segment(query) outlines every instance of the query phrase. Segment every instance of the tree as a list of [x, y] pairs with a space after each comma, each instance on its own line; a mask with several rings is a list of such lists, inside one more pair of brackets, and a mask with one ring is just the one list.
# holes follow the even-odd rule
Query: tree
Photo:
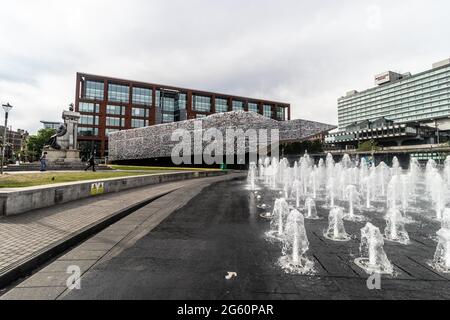
[[323, 151], [323, 145], [321, 141], [319, 140], [316, 140], [312, 141], [305, 141], [299, 142], [285, 143], [281, 145], [282, 150], [284, 155], [299, 155], [304, 154], [306, 150], [307, 152], [311, 154], [324, 152]]
[[373, 140], [369, 140], [359, 145], [358, 151], [368, 152], [369, 151], [376, 151], [380, 149], [377, 143]]
[[27, 150], [28, 156], [31, 161], [36, 160], [39, 158], [42, 153], [43, 149], [45, 145], [49, 140], [51, 136], [53, 136], [56, 132], [56, 130], [52, 129], [40, 129], [36, 135], [32, 135], [28, 138], [26, 150]]

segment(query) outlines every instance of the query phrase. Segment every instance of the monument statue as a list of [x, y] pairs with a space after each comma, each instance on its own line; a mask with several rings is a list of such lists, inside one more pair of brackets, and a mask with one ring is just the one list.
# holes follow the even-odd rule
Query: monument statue
[[71, 104], [69, 110], [64, 111], [62, 115], [64, 122], [58, 129], [55, 135], [52, 136], [47, 143], [47, 146], [43, 149], [47, 153], [47, 157], [49, 164], [71, 165], [81, 164], [79, 152], [77, 149], [77, 145], [78, 123], [81, 116], [79, 112], [74, 112], [73, 108], [73, 104]]
[[65, 124], [62, 124], [58, 129], [55, 135], [51, 136], [46, 146], [56, 150], [61, 150], [61, 146], [59, 145], [57, 141], [58, 137], [62, 137], [66, 135], [67, 131], [67, 128]]

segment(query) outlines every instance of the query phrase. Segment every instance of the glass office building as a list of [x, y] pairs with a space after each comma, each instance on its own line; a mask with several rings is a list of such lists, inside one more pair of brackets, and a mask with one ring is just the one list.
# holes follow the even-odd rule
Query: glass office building
[[255, 112], [279, 121], [290, 120], [290, 105], [285, 103], [256, 99], [182, 88], [120, 79], [87, 74], [77, 73], [76, 89], [75, 110], [81, 113], [81, 117], [78, 130], [79, 150], [85, 157], [94, 147], [100, 157], [106, 156], [108, 147], [108, 137], [110, 133], [122, 130], [193, 119], [200, 119], [212, 114], [233, 111], [244, 111]]
[[364, 121], [374, 121], [383, 117], [396, 123], [421, 122], [430, 122], [450, 117], [450, 59], [434, 64], [432, 69], [415, 75], [409, 73], [403, 74], [388, 72], [376, 76], [375, 81], [377, 87], [360, 92], [351, 91], [344, 97], [338, 98], [338, 117], [339, 129], [344, 130], [347, 126]]
[[402, 74], [390, 71], [375, 76], [375, 87], [361, 92], [351, 91], [345, 96], [338, 99], [338, 118], [339, 128], [337, 132], [330, 133], [325, 139], [326, 143], [344, 147], [357, 147], [365, 141], [373, 140], [383, 146], [397, 146], [439, 143], [450, 140], [450, 59], [433, 64], [432, 69], [413, 75], [409, 73]]

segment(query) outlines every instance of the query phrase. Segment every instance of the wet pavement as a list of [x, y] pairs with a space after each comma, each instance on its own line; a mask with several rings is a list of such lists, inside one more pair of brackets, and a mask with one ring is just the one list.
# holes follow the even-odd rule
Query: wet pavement
[[[274, 196], [273, 192], [261, 190], [262, 200], [258, 201], [254, 193], [246, 190], [245, 181], [230, 181], [216, 184], [206, 189], [180, 210], [176, 211], [149, 233], [113, 258], [94, 267], [82, 276], [82, 289], [73, 291], [62, 297], [66, 299], [450, 299], [450, 276], [436, 272], [427, 263], [433, 258], [437, 243], [432, 239], [439, 227], [438, 222], [412, 215], [419, 222], [405, 226], [413, 242], [407, 246], [386, 241], [385, 248], [386, 254], [394, 265], [395, 272], [394, 276], [381, 276], [381, 290], [369, 290], [367, 286], [368, 275], [352, 262], [359, 256], [360, 230], [366, 223], [345, 222], [346, 231], [352, 236], [351, 241], [343, 243], [334, 242], [323, 238], [323, 232], [327, 225], [328, 210], [321, 207], [323, 203], [318, 203], [318, 214], [324, 219], [315, 221], [306, 220], [306, 228], [310, 244], [308, 255], [315, 263], [315, 275], [294, 275], [285, 273], [277, 264], [281, 254], [281, 244], [267, 241], [265, 235], [271, 224], [259, 216], [264, 212], [256, 207], [264, 202], [273, 206]], [[383, 212], [370, 212], [366, 214], [374, 224], [384, 231]], [[230, 280], [224, 279], [228, 272], [236, 272], [238, 276]]]

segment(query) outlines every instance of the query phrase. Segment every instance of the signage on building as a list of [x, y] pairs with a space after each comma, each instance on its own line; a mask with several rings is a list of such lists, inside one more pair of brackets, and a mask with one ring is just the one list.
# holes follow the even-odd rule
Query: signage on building
[[101, 182], [97, 183], [92, 183], [91, 185], [90, 192], [92, 196], [96, 195], [103, 194], [105, 190], [104, 189], [104, 182]]
[[375, 84], [378, 85], [379, 85], [390, 82], [391, 80], [390, 72], [386, 72], [376, 76], [375, 79]]

